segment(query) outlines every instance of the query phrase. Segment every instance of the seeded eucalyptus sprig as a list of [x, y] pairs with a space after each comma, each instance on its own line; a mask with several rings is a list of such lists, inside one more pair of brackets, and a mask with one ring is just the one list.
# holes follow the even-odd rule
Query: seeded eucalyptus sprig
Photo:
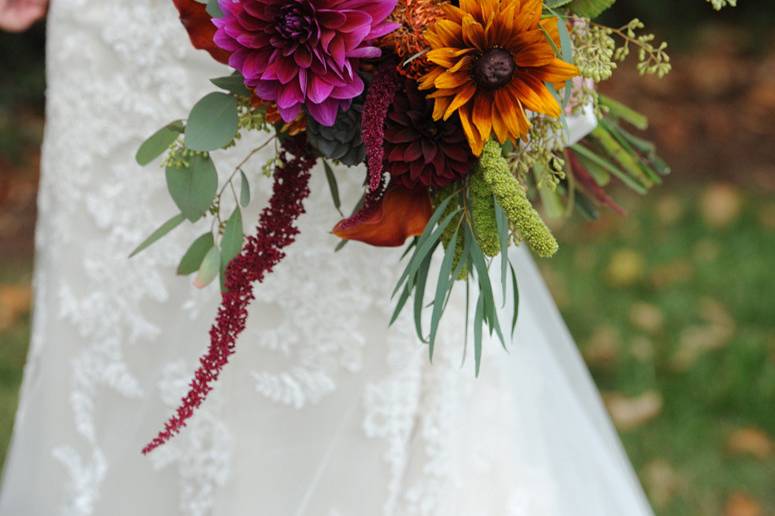
[[[136, 154], [136, 161], [144, 167], [166, 153], [161, 162], [170, 196], [180, 213], [161, 225], [132, 252], [131, 257], [144, 250], [187, 220], [192, 223], [209, 216], [212, 220], [210, 230], [196, 239], [185, 252], [177, 270], [179, 275], [197, 274], [194, 283], [197, 287], [204, 287], [220, 276], [222, 288], [226, 266], [241, 250], [244, 238], [241, 209], [250, 203], [250, 183], [244, 171], [245, 166], [259, 151], [276, 140], [272, 137], [250, 151], [220, 185], [216, 167], [209, 153], [214, 151], [232, 148], [245, 131], [269, 131], [273, 127], [266, 121], [266, 107], [261, 105], [254, 106], [251, 100], [251, 92], [245, 88], [242, 76], [234, 75], [212, 79], [212, 83], [223, 90], [208, 94], [195, 104], [186, 120], [172, 122], [155, 133], [142, 144]], [[223, 215], [223, 195], [228, 192], [234, 196], [233, 208], [229, 214]]]

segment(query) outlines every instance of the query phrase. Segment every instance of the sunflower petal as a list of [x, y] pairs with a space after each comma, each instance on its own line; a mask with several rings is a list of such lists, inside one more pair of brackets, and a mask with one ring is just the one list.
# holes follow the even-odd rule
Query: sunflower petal
[[472, 114], [472, 119], [483, 141], [489, 140], [492, 130], [492, 111], [493, 103], [490, 95], [482, 94], [478, 94], [474, 101], [474, 106]]
[[454, 73], [447, 71], [437, 77], [434, 83], [435, 87], [439, 89], [450, 89], [457, 88], [471, 82], [470, 76], [466, 71], [462, 71]]
[[434, 108], [432, 116], [433, 120], [438, 121], [443, 117], [449, 106], [452, 101], [453, 97], [451, 96], [446, 96], [442, 97], [438, 97], [434, 99]]
[[485, 143], [481, 138], [478, 131], [471, 122], [471, 113], [472, 109], [469, 103], [458, 110], [460, 121], [467, 138], [473, 154], [476, 156], [480, 156], [482, 152]]
[[477, 90], [475, 83], [471, 82], [459, 91], [457, 93], [444, 114], [444, 120], [448, 120], [457, 109], [469, 102], [476, 92]]
[[576, 66], [559, 59], [554, 58], [550, 63], [531, 72], [536, 78], [542, 81], [552, 83], [562, 83], [580, 74], [579, 70]]
[[515, 31], [522, 32], [535, 28], [540, 20], [543, 4], [543, 0], [524, 0], [516, 17], [515, 24]]
[[486, 49], [485, 32], [484, 27], [469, 14], [464, 16], [462, 24], [462, 38], [466, 46], [470, 46], [482, 51]]

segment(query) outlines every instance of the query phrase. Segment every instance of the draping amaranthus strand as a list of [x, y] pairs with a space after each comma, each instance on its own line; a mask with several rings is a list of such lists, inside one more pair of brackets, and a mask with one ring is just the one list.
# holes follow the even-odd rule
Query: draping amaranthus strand
[[[280, 154], [280, 163], [275, 171], [273, 193], [268, 205], [260, 215], [256, 235], [248, 237], [240, 255], [230, 262], [225, 280], [225, 289], [216, 319], [210, 331], [210, 344], [206, 354], [200, 358], [200, 365], [191, 382], [189, 391], [174, 415], [167, 421], [163, 430], [142, 450], [147, 454], [166, 442], [179, 432], [205, 399], [235, 349], [237, 338], [245, 328], [249, 305], [254, 298], [253, 288], [254, 282], [262, 282], [264, 278], [285, 256], [283, 249], [294, 241], [299, 232], [294, 223], [304, 211], [303, 203], [310, 193], [309, 187], [310, 171], [316, 160], [302, 145], [290, 142]], [[294, 152], [296, 156], [289, 156], [289, 152]]]
[[384, 127], [389, 108], [393, 101], [400, 83], [395, 64], [392, 60], [388, 60], [376, 71], [368, 90], [362, 114], [362, 138], [366, 151], [369, 185], [369, 190], [373, 192], [377, 190], [381, 184], [383, 172], [384, 145]]

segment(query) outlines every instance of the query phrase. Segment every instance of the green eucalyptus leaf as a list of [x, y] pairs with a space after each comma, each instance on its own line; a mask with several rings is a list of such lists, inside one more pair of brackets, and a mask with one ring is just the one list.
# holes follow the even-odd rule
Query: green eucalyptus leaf
[[240, 176], [241, 180], [240, 189], [240, 204], [243, 208], [248, 206], [250, 204], [251, 196], [250, 185], [247, 177], [244, 172], [245, 171], [240, 170]]
[[220, 92], [213, 92], [202, 98], [192, 109], [186, 125], [185, 136], [186, 147], [196, 151], [210, 151], [222, 148], [232, 142], [238, 131], [238, 120], [237, 103], [233, 96]]
[[177, 214], [168, 220], [158, 228], [131, 252], [130, 259], [149, 247], [181, 224], [185, 219], [184, 214]]
[[137, 163], [142, 166], [146, 166], [163, 154], [175, 141], [183, 131], [184, 127], [182, 121], [178, 120], [167, 125], [158, 130], [141, 144], [136, 153], [135, 158]]
[[224, 230], [223, 237], [221, 242], [222, 252], [222, 262], [225, 269], [229, 262], [239, 254], [243, 245], [244, 235], [241, 211], [237, 207], [227, 221]]
[[219, 274], [221, 258], [220, 257], [220, 252], [217, 246], [213, 246], [206, 254], [199, 268], [193, 285], [198, 288], [203, 288], [212, 283]]
[[183, 276], [191, 274], [197, 271], [200, 267], [205, 256], [214, 245], [213, 234], [209, 231], [196, 239], [191, 245], [182, 258], [177, 269], [177, 274]]
[[197, 220], [207, 212], [217, 192], [218, 182], [217, 172], [213, 163], [209, 156], [202, 156], [197, 154], [190, 157], [187, 166], [182, 167], [174, 166], [168, 167], [165, 174], [168, 190], [173, 200], [186, 218], [193, 222]]
[[243, 76], [237, 72], [233, 74], [229, 76], [214, 78], [209, 81], [214, 84], [214, 85], [235, 95], [250, 97], [252, 93], [245, 85]]

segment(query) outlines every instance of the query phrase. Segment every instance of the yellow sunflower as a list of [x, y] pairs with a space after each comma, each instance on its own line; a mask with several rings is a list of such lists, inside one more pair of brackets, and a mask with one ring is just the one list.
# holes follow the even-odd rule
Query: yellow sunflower
[[457, 111], [474, 154], [478, 156], [493, 132], [501, 143], [525, 136], [530, 126], [525, 110], [559, 117], [562, 109], [545, 83], [561, 84], [580, 73], [575, 66], [556, 58], [555, 49], [559, 44], [558, 21], [556, 17], [541, 19], [543, 0], [459, 0], [460, 7], [445, 5], [445, 16], [426, 31], [425, 36], [431, 48], [426, 57], [435, 66], [422, 78], [420, 89], [436, 89], [428, 97], [435, 100], [433, 119], [448, 119]]

